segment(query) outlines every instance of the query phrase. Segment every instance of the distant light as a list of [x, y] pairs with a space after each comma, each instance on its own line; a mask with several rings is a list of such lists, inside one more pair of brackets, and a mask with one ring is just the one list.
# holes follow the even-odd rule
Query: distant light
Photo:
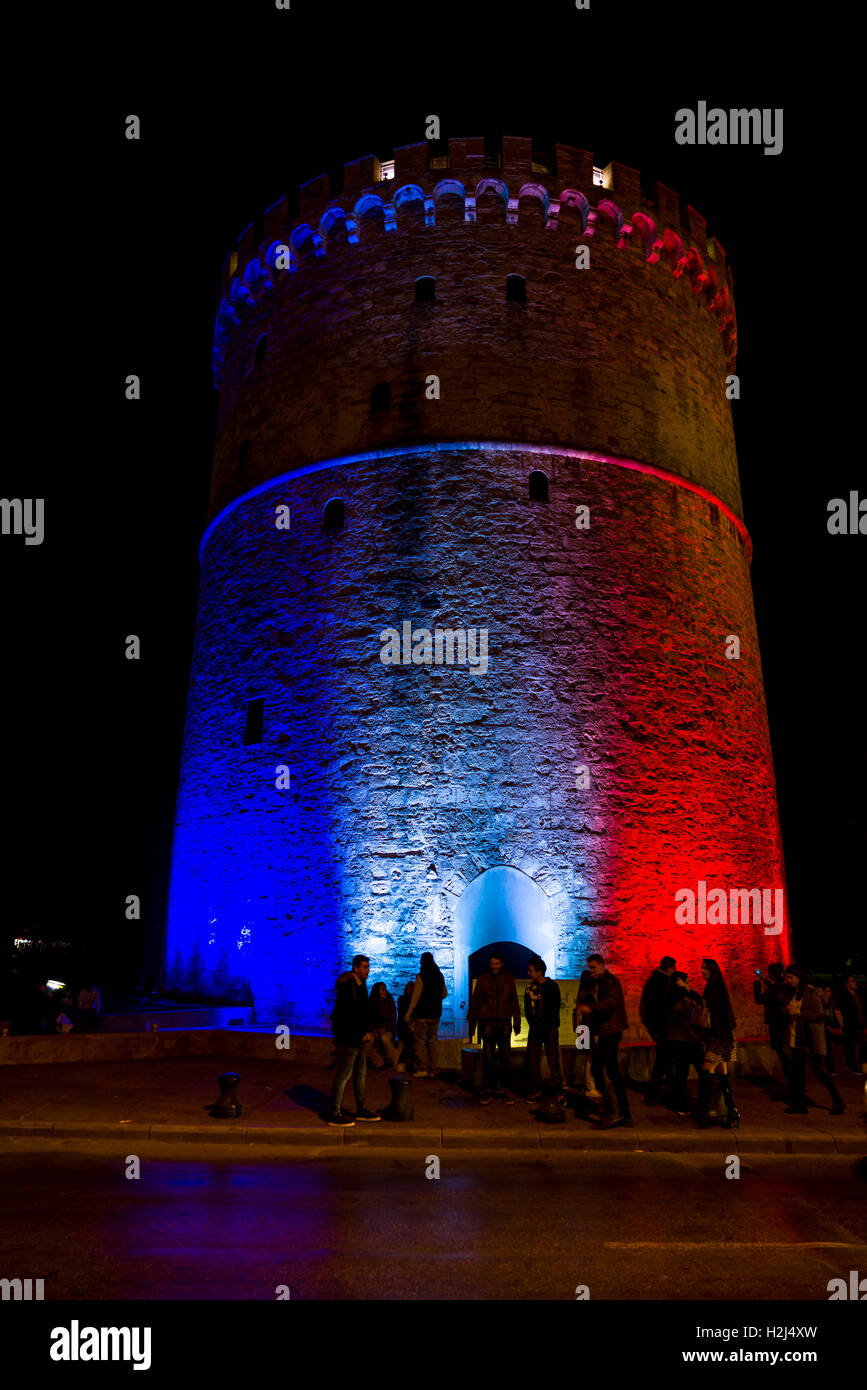
[[52, 979], [48, 979], [46, 982], [46, 987], [53, 990], [65, 989], [65, 982]]
[[17, 949], [33, 945], [32, 939], [24, 938], [13, 938], [13, 946]]
[[610, 164], [604, 168], [593, 167], [593, 185], [610, 189], [613, 185], [613, 174], [612, 165]]

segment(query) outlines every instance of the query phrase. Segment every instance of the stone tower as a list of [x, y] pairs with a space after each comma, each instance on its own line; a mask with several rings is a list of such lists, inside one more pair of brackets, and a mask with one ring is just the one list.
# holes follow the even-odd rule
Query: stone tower
[[594, 170], [592, 154], [560, 145], [543, 163], [527, 139], [506, 138], [495, 158], [480, 139], [450, 139], [448, 157], [432, 158], [427, 143], [397, 149], [393, 166], [368, 157], [347, 165], [340, 190], [325, 175], [302, 187], [297, 214], [282, 200], [243, 234], [224, 267], [213, 360], [220, 399], [209, 519], [201, 547], [201, 588], [173, 850], [166, 956], [167, 983], [211, 993], [249, 989], [260, 1021], [286, 1021], [302, 1032], [326, 1026], [335, 975], [361, 950], [394, 992], [415, 975], [420, 951], [432, 949], [449, 987], [443, 1031], [464, 1032], [470, 953], [495, 941], [513, 941], [544, 954], [551, 975], [577, 977], [589, 950], [600, 950], [622, 979], [633, 1019], [643, 976], [670, 951], [698, 986], [701, 956], [714, 955], [730, 979], [741, 1034], [757, 1021], [749, 986], [756, 969], [787, 951], [784, 868], [727, 381], [737, 340], [731, 274], [702, 217], [662, 184], [643, 189], [638, 172], [616, 163]]

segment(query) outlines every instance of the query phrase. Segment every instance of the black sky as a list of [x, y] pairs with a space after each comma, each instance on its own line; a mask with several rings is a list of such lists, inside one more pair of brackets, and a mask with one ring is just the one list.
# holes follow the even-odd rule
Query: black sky
[[[864, 854], [861, 662], [865, 538], [828, 535], [827, 500], [867, 486], [862, 447], [852, 447], [862, 388], [851, 350], [851, 275], [841, 206], [817, 193], [830, 148], [841, 152], [834, 107], [803, 79], [803, 62], [821, 60], [816, 37], [795, 33], [787, 10], [733, 5], [706, 27], [693, 9], [602, 4], [580, 13], [567, 0], [524, 8], [495, 5], [329, 5], [295, 0], [286, 13], [264, 3], [204, 8], [188, 15], [156, 6], [86, 21], [64, 120], [33, 91], [25, 123], [45, 158], [37, 177], [23, 147], [18, 153], [42, 305], [23, 326], [20, 381], [9, 410], [24, 439], [4, 465], [4, 496], [45, 496], [47, 535], [41, 548], [2, 538], [6, 679], [3, 686], [5, 749], [4, 927], [8, 933], [91, 940], [98, 962], [135, 982], [140, 930], [123, 919], [125, 894], [141, 893], [147, 926], [159, 930], [164, 913], [173, 808], [196, 605], [197, 546], [204, 521], [214, 424], [210, 355], [217, 282], [222, 260], [244, 226], [297, 184], [357, 157], [423, 139], [425, 116], [439, 114], [444, 135], [519, 135], [591, 149], [600, 165], [613, 158], [667, 184], [700, 210], [726, 249], [735, 279], [742, 398], [734, 413], [746, 520], [754, 541], [753, 577], [796, 939], [805, 962], [830, 966], [864, 937], [860, 865]], [[784, 108], [784, 150], [777, 158], [751, 147], [683, 148], [674, 143], [675, 110], [703, 100], [712, 105]], [[130, 406], [122, 396], [127, 372], [142, 375], [143, 401]], [[125, 662], [122, 642], [130, 631], [142, 636], [144, 660]], [[129, 112], [142, 118], [142, 142], [122, 138]]]

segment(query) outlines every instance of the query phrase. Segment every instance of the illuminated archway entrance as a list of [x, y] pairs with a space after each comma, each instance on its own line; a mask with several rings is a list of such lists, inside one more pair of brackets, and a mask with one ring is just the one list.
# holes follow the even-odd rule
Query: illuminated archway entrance
[[528, 874], [509, 866], [499, 866], [484, 871], [468, 884], [458, 900], [455, 911], [454, 956], [455, 986], [455, 1034], [465, 1037], [469, 1000], [469, 956], [482, 948], [501, 942], [511, 942], [544, 957], [552, 977], [556, 970], [557, 931], [553, 920], [548, 896]]

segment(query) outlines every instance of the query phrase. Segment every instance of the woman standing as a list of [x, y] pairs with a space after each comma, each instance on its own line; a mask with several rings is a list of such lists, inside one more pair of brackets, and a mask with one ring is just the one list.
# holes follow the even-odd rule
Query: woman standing
[[720, 1121], [722, 1128], [728, 1129], [740, 1126], [740, 1114], [734, 1104], [728, 1068], [733, 1063], [735, 1050], [734, 1031], [736, 1024], [726, 984], [718, 963], [709, 957], [702, 960], [701, 973], [706, 983], [701, 1006], [693, 1020], [701, 1030], [703, 1049], [702, 1069], [699, 1074], [699, 1111], [697, 1122], [700, 1127], [707, 1127], [717, 1122], [720, 1117], [711, 1115], [720, 1092], [726, 1104], [726, 1118]]
[[786, 967], [785, 981], [792, 992], [786, 1007], [790, 1018], [789, 1030], [785, 1045], [790, 1057], [792, 1104], [784, 1110], [786, 1114], [807, 1114], [805, 1090], [807, 1057], [811, 1060], [816, 1079], [825, 1087], [832, 1099], [831, 1115], [843, 1114], [845, 1106], [826, 1068], [827, 1053], [823, 1002], [818, 990], [808, 983], [805, 972], [795, 965]]
[[436, 1076], [436, 1045], [439, 1022], [442, 1012], [442, 1000], [446, 997], [447, 991], [443, 977], [430, 952], [421, 954], [419, 973], [416, 978], [411, 1000], [405, 1016], [407, 1025], [411, 1023], [420, 1070], [414, 1072], [417, 1077]]

